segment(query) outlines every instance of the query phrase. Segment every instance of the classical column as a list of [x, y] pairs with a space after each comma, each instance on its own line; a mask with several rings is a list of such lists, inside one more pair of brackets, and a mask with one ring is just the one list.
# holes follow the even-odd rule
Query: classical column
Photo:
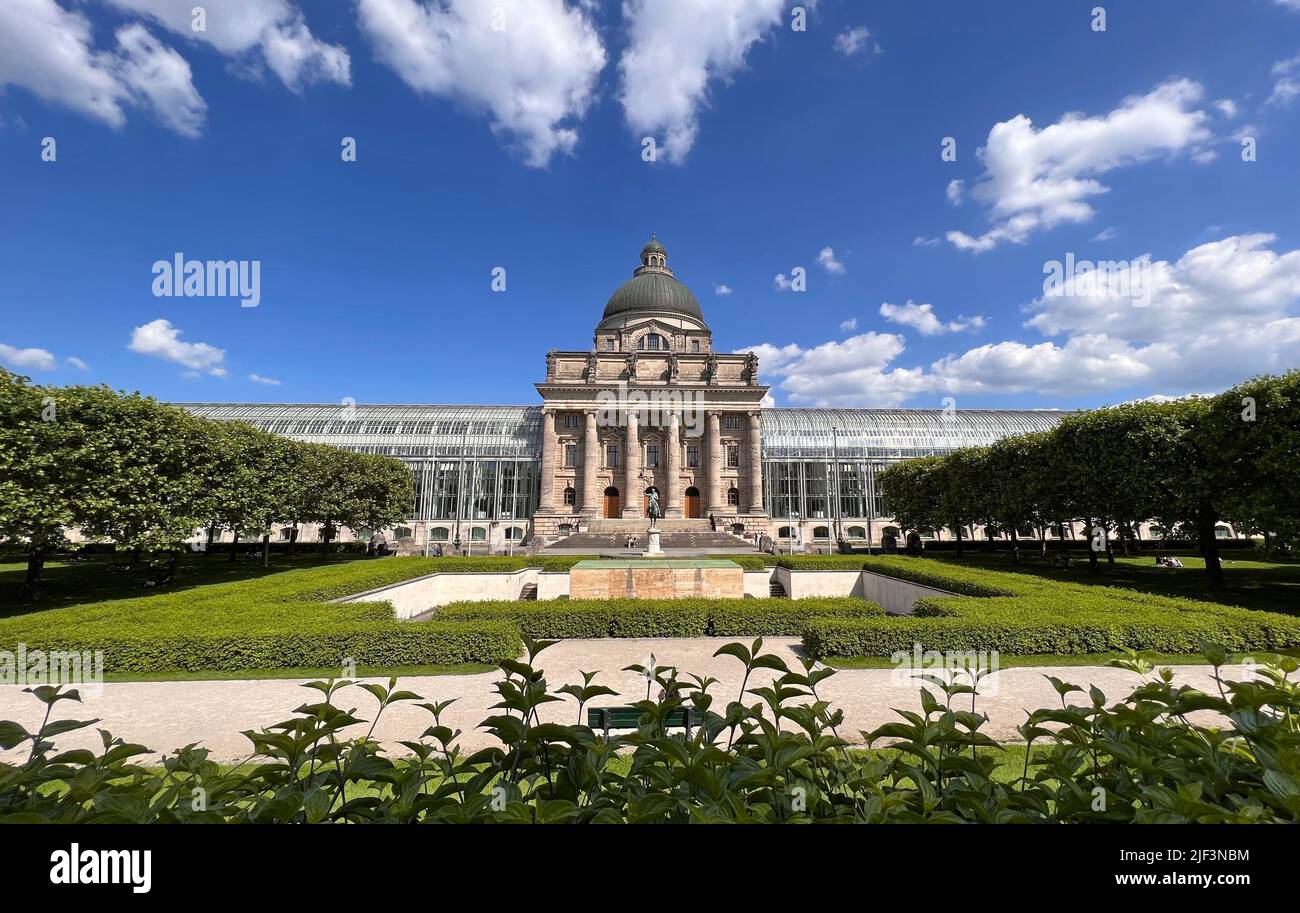
[[581, 514], [590, 517], [600, 516], [601, 512], [597, 488], [597, 482], [600, 463], [600, 449], [595, 410], [586, 410], [585, 415], [585, 427], [582, 454], [582, 489]]
[[634, 409], [628, 409], [626, 417], [625, 453], [624, 457], [625, 475], [622, 516], [626, 518], [642, 517], [642, 501], [644, 486], [639, 482], [640, 466], [639, 415]]
[[761, 430], [761, 415], [758, 410], [749, 412], [748, 451], [749, 491], [748, 508], [750, 514], [764, 514], [762, 477]]
[[673, 411], [670, 416], [668, 427], [664, 442], [665, 476], [665, 490], [661, 491], [664, 517], [682, 517], [683, 511], [680, 500], [681, 448], [681, 440], [679, 430], [679, 418], [677, 412]]
[[555, 475], [557, 444], [555, 425], [556, 415], [554, 409], [545, 409], [543, 413], [542, 430], [542, 450], [539, 485], [540, 493], [539, 511], [545, 513], [555, 511]]
[[710, 411], [707, 415], [706, 427], [707, 469], [707, 498], [705, 515], [723, 514], [726, 510], [726, 503], [721, 476], [723, 459], [720, 422], [720, 414], [716, 411]]

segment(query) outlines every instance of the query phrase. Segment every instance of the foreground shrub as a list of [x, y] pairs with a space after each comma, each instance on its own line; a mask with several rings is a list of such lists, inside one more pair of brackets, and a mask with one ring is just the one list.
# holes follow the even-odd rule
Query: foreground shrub
[[[873, 823], [1300, 823], [1300, 734], [1294, 722], [1300, 711], [1295, 659], [1281, 658], [1248, 683], [1223, 678], [1223, 650], [1208, 647], [1217, 694], [1174, 685], [1169, 670], [1154, 671], [1136, 656], [1121, 663], [1144, 679], [1128, 697], [1110, 706], [1103, 692], [1052, 679], [1061, 706], [1030, 711], [1019, 731], [1026, 744], [1022, 771], [1008, 783], [994, 776], [1006, 749], [980, 731], [988, 718], [977, 712], [982, 669], [951, 678], [926, 677], [943, 695], [920, 688], [920, 709], [864, 735], [883, 751], [851, 751], [839, 732], [843, 715], [819, 697], [818, 686], [835, 672], [809, 661], [793, 671], [779, 656], [762, 653], [762, 639], [717, 650], [743, 664], [743, 680], [735, 700], [715, 706], [714, 678], [679, 677], [677, 669], [632, 666], [647, 682], [637, 730], [607, 740], [586, 726], [540, 721], [539, 708], [569, 698], [581, 722], [586, 704], [620, 696], [583, 672], [583, 683], [552, 689], [534, 660], [550, 643], [529, 641], [526, 661], [503, 662], [493, 714], [481, 724], [500, 744], [466, 756], [442, 718], [450, 701], [426, 702], [414, 693], [372, 683], [360, 684], [378, 703], [369, 721], [341, 708], [353, 702], [352, 681], [312, 682], [305, 686], [320, 695], [287, 721], [246, 735], [254, 747], [250, 763], [222, 769], [195, 745], [182, 748], [155, 769], [136, 763], [151, 750], [102, 733], [104, 752], [58, 751], [56, 738], [98, 722], [60, 719], [50, 711], [79, 694], [48, 686], [29, 689], [47, 708], [44, 724], [34, 734], [13, 721], [0, 721], [0, 749], [24, 748], [25, 760], [0, 766], [0, 823], [126, 823], [488, 823], [868, 822]], [[401, 743], [410, 755], [392, 758], [369, 734], [386, 711], [402, 703], [427, 711], [431, 725]], [[700, 721], [687, 737], [666, 724], [688, 707]]]

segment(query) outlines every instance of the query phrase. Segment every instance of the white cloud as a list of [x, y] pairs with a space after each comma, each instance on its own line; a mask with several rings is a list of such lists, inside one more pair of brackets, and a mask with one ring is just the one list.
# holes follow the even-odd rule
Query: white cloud
[[119, 72], [122, 80], [138, 97], [145, 99], [161, 121], [176, 132], [187, 137], [199, 137], [205, 120], [207, 106], [193, 84], [189, 64], [176, 52], [155, 40], [143, 26], [135, 24], [120, 29], [116, 34], [122, 56]]
[[350, 56], [343, 47], [322, 42], [313, 36], [300, 10], [288, 0], [224, 0], [219, 4], [207, 4], [206, 29], [195, 32], [193, 11], [198, 4], [191, 0], [105, 0], [120, 10], [145, 16], [180, 37], [204, 43], [250, 70], [265, 65], [291, 90], [298, 91], [312, 83], [329, 82], [350, 85]]
[[732, 294], [733, 290], [727, 284], [714, 284], [714, 289], [715, 295], [722, 296], [727, 296]]
[[879, 54], [881, 50], [879, 44], [872, 40], [871, 33], [865, 26], [855, 26], [841, 31], [832, 42], [835, 50], [848, 57], [852, 57], [864, 52]]
[[1224, 116], [1230, 119], [1235, 118], [1238, 113], [1238, 105], [1232, 99], [1224, 98], [1214, 102], [1214, 107]]
[[54, 369], [57, 363], [55, 356], [47, 350], [39, 348], [19, 348], [0, 342], [0, 362], [13, 368], [46, 371]]
[[856, 318], [851, 318], [840, 322], [839, 326], [840, 332], [852, 332], [856, 331], [858, 322]]
[[1291, 9], [1300, 10], [1300, 0], [1275, 0], [1280, 5]]
[[826, 246], [818, 253], [818, 262], [827, 272], [838, 275], [846, 272], [844, 265], [836, 259], [834, 251], [830, 246]]
[[790, 279], [784, 273], [779, 273], [774, 278], [773, 282], [775, 290], [782, 291], [786, 291], [790, 289], [792, 284]]
[[1300, 54], [1295, 57], [1280, 61], [1273, 65], [1271, 72], [1276, 81], [1266, 104], [1275, 107], [1288, 107], [1300, 92]]
[[[571, 154], [579, 138], [574, 123], [582, 118], [595, 97], [598, 77], [606, 62], [605, 50], [586, 7], [557, 0], [443, 0], [434, 4], [418, 0], [358, 0], [360, 27], [374, 45], [376, 55], [415, 91], [453, 100], [490, 113], [492, 130], [518, 147], [528, 165], [544, 167], [555, 153]], [[493, 28], [497, 8], [505, 15], [500, 31]]]
[[948, 184], [946, 188], [946, 196], [949, 202], [955, 206], [960, 205], [963, 199], [965, 187], [964, 182], [960, 179], [952, 179]]
[[195, 374], [208, 374], [214, 376], [225, 376], [227, 372], [224, 366], [225, 351], [204, 343], [192, 343], [179, 340], [181, 331], [162, 318], [134, 328], [128, 348], [137, 353], [156, 357], [179, 364]]
[[1118, 233], [1116, 228], [1112, 226], [1104, 229], [1092, 237], [1092, 242], [1104, 242], [1112, 240], [1116, 237]]
[[918, 236], [913, 239], [912, 246], [919, 246], [930, 247], [938, 245], [940, 243], [940, 239], [938, 238], [922, 236]]
[[78, 370], [84, 371], [89, 369], [89, 366], [81, 359], [74, 356], [68, 356], [65, 360], [66, 364]]
[[749, 49], [779, 25], [786, 0], [623, 0], [623, 14], [631, 38], [619, 64], [621, 83], [620, 99], [628, 126], [638, 136], [651, 135], [659, 138], [669, 161], [681, 163], [690, 151], [699, 132], [699, 110], [707, 105], [711, 82], [730, 80], [744, 65]]
[[126, 124], [126, 106], [137, 105], [150, 108], [166, 126], [185, 136], [197, 136], [201, 129], [207, 107], [193, 85], [189, 66], [175, 51], [157, 41], [139, 24], [131, 24], [116, 31], [117, 51], [95, 50], [91, 25], [81, 13], [68, 11], [53, 0], [6, 0], [0, 4], [0, 85], [20, 85], [45, 101], [63, 106], [116, 128]]
[[1109, 191], [1098, 178], [1111, 170], [1167, 156], [1202, 153], [1213, 135], [1205, 125], [1208, 115], [1197, 107], [1204, 94], [1199, 83], [1183, 79], [1166, 82], [1145, 95], [1128, 97], [1110, 113], [1090, 117], [1073, 112], [1040, 130], [1023, 114], [995, 125], [978, 154], [986, 170], [969, 190], [970, 197], [985, 205], [993, 227], [978, 237], [956, 230], [947, 233], [948, 240], [959, 249], [982, 253], [1004, 242], [1024, 243], [1031, 233], [1065, 223], [1083, 223], [1095, 215], [1089, 199]]
[[[783, 378], [779, 385], [793, 403], [832, 406], [896, 405], [920, 394], [999, 394], [1035, 392], [1053, 397], [1103, 393], [1137, 387], [1152, 390], [1223, 389], [1253, 373], [1282, 373], [1300, 362], [1300, 249], [1281, 252], [1270, 249], [1276, 238], [1263, 233], [1234, 236], [1193, 247], [1175, 261], [1153, 260], [1149, 274], [1149, 306], [1134, 308], [1132, 299], [1060, 294], [1045, 295], [1029, 304], [1026, 326], [1046, 337], [1041, 341], [1006, 340], [948, 354], [925, 367], [905, 368], [893, 366], [904, 350], [902, 337], [869, 335], [805, 350], [797, 346], [756, 345], [764, 373]], [[843, 353], [852, 342], [852, 357], [828, 357]]]
[[897, 305], [883, 302], [878, 312], [889, 321], [899, 325], [912, 327], [927, 336], [960, 332], [970, 329], [978, 329], [984, 326], [987, 320], [981, 316], [968, 317], [961, 316], [955, 321], [942, 322], [933, 312], [933, 307], [930, 303], [917, 304], [909, 300], [904, 305]]
[[260, 375], [256, 373], [250, 373], [248, 376], [248, 380], [256, 383], [273, 386], [277, 386], [281, 385], [281, 381], [277, 379]]

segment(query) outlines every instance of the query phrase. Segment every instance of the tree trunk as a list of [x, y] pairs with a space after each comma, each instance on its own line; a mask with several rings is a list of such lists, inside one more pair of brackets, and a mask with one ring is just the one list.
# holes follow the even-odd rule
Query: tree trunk
[[269, 568], [270, 538], [270, 533], [264, 533], [263, 540], [263, 547], [262, 564], [263, 568]]
[[34, 546], [29, 554], [24, 585], [25, 592], [32, 598], [36, 598], [39, 594], [39, 581], [46, 559], [46, 550], [44, 546]]
[[1021, 563], [1020, 558], [1018, 531], [1013, 524], [1010, 533], [1013, 558], [1013, 563], [1017, 565]]
[[229, 560], [233, 562], [237, 559], [238, 546], [240, 536], [239, 532], [236, 530], [233, 535], [232, 546]]
[[1095, 548], [1094, 529], [1091, 519], [1085, 521], [1085, 533], [1089, 559], [1089, 572], [1093, 574], [1098, 573], [1098, 566], [1097, 551]]
[[956, 553], [958, 557], [964, 557], [964, 543], [962, 526], [959, 524], [954, 526], [956, 537]]
[[1202, 502], [1198, 513], [1197, 522], [1199, 545], [1203, 556], [1210, 589], [1216, 591], [1220, 591], [1226, 588], [1216, 535], [1217, 515], [1213, 508], [1206, 502]]
[[1069, 540], [1067, 536], [1067, 531], [1063, 521], [1057, 521], [1057, 530], [1059, 535], [1058, 546], [1058, 550], [1064, 555], [1068, 555], [1069, 547]]
[[216, 527], [216, 523], [211, 523], [208, 528], [207, 543], [205, 551], [205, 558], [212, 553], [215, 540]]
[[292, 527], [289, 542], [288, 554], [292, 554], [295, 552], [296, 544], [299, 532], [298, 523], [295, 519]]

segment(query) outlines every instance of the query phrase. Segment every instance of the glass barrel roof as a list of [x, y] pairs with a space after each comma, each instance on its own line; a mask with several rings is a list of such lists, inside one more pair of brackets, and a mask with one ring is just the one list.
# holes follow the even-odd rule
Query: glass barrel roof
[[1050, 430], [1068, 413], [1053, 411], [1011, 410], [811, 409], [778, 408], [761, 410], [762, 451], [765, 459], [829, 459], [836, 450], [841, 459], [897, 459], [942, 452], [969, 446], [984, 446], [1011, 435]]
[[300, 440], [412, 457], [503, 456], [540, 459], [541, 407], [441, 405], [282, 404], [179, 403], [182, 408], [207, 419], [241, 421], [272, 432]]

